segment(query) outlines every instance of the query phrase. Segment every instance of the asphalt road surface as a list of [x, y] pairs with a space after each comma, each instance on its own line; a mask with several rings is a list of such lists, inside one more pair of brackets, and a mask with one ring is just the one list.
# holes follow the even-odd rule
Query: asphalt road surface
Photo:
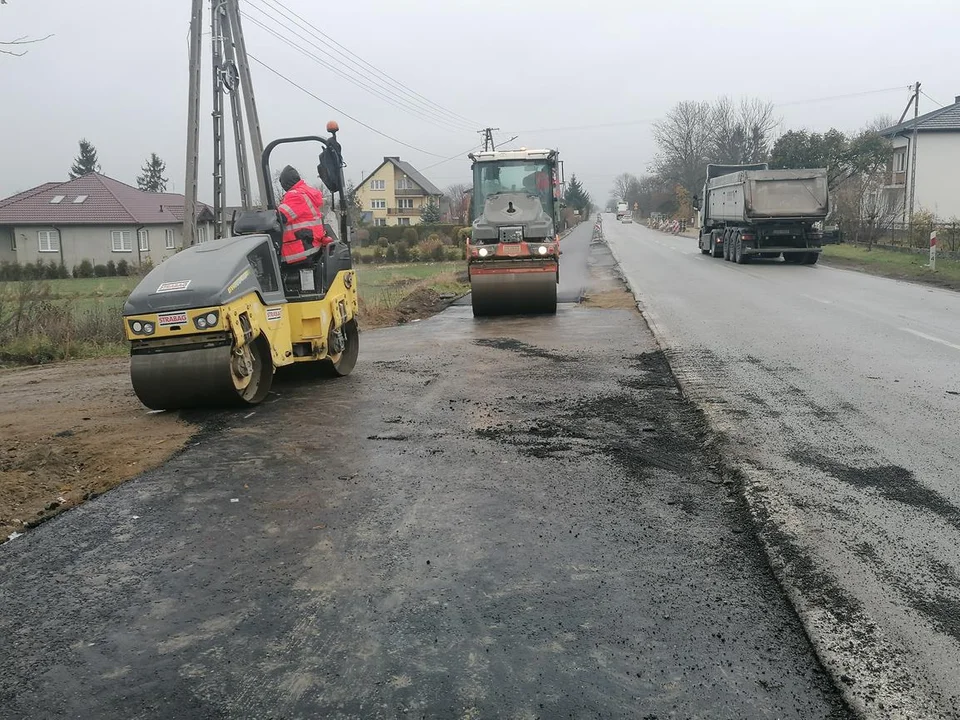
[[854, 704], [875, 717], [960, 717], [960, 359], [960, 294], [831, 268], [786, 265], [781, 261], [758, 261], [742, 266], [700, 254], [695, 239], [656, 232], [637, 224], [620, 224], [610, 215], [604, 217], [605, 234], [687, 393], [727, 435], [727, 446], [747, 476], [747, 494], [770, 553], [827, 665], [840, 680]]
[[[223, 415], [184, 452], [159, 468], [0, 547], [0, 707], [4, 718], [588, 718], [847, 718], [847, 709], [821, 666], [752, 533], [739, 489], [720, 474], [716, 456], [706, 450], [704, 418], [684, 399], [642, 318], [631, 309], [594, 309], [564, 305], [555, 317], [474, 320], [468, 307], [455, 307], [427, 321], [362, 334], [360, 362], [350, 378], [322, 383], [288, 378], [254, 415]], [[589, 227], [564, 240], [586, 261]], [[597, 267], [608, 266], [603, 245], [592, 248]]]

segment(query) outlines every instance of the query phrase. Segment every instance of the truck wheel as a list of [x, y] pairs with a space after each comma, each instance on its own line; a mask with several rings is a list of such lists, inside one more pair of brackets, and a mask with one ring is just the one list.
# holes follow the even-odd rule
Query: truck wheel
[[806, 254], [805, 264], [811, 265], [815, 265], [819, 261], [820, 253], [811, 252]]
[[708, 240], [708, 246], [704, 248], [704, 236], [701, 234], [699, 237], [698, 243], [700, 250], [703, 255], [711, 254], [713, 250], [712, 243], [712, 235], [710, 236], [710, 240]]
[[731, 260], [731, 243], [729, 233], [724, 232], [723, 239], [723, 249], [722, 247], [723, 258], [726, 262]]
[[743, 244], [742, 237], [738, 232], [735, 242], [735, 254], [734, 259], [737, 264], [746, 264], [749, 259], [743, 252]]
[[717, 235], [714, 231], [711, 234], [711, 257], [716, 258], [722, 257], [723, 253], [722, 245], [718, 250], [716, 241]]

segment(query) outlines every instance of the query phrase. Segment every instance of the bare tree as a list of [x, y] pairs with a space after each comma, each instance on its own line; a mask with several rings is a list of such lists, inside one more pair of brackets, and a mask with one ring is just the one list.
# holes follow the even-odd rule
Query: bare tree
[[624, 172], [616, 177], [614, 181], [614, 186], [612, 192], [613, 197], [617, 200], [627, 202], [631, 193], [639, 183], [638, 179], [630, 173]]
[[653, 124], [653, 134], [659, 150], [651, 167], [664, 181], [682, 186], [692, 193], [702, 183], [705, 169], [712, 156], [712, 148], [710, 124], [711, 120], [711, 106], [707, 102], [683, 101], [674, 106], [664, 119]]
[[[49, 34], [41, 38], [32, 39], [27, 36], [22, 36], [9, 41], [0, 41], [0, 54], [8, 55], [18, 57], [25, 55], [29, 49], [20, 49], [25, 46], [41, 42], [46, 40], [53, 36], [53, 34]], [[8, 0], [0, 0], [0, 4], [6, 5]]]
[[466, 201], [472, 191], [472, 185], [462, 183], [449, 185], [445, 192], [446, 197], [450, 200], [451, 214], [457, 217], [462, 225], [468, 222], [467, 216], [468, 210]]
[[774, 113], [773, 104], [757, 99], [744, 99], [737, 105], [729, 98], [724, 96], [711, 108], [710, 137], [712, 148], [712, 161], [727, 164], [739, 164], [763, 162], [768, 158], [773, 133], [779, 122]]

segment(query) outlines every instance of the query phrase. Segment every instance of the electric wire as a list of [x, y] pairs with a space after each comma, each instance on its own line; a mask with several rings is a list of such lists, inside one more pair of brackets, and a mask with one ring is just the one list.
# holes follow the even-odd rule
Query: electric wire
[[254, 3], [261, 2], [266, 3], [273, 12], [281, 16], [304, 32], [310, 34], [309, 27], [312, 32], [313, 39], [319, 42], [321, 37], [343, 52], [343, 55], [331, 53], [319, 44], [315, 46], [322, 53], [334, 61], [345, 64], [349, 62], [356, 69], [349, 72], [363, 72], [367, 81], [375, 83], [386, 91], [394, 94], [398, 91], [404, 95], [403, 100], [420, 107], [426, 111], [437, 114], [442, 119], [455, 124], [465, 125], [471, 129], [478, 127], [478, 123], [433, 101], [364, 59], [344, 46], [301, 15], [273, 0], [247, 0], [249, 4], [265, 15], [276, 21], [276, 17], [265, 11]]
[[[650, 124], [661, 118], [648, 118], [605, 123], [590, 124], [571, 126], [518, 130], [513, 132], [526, 134], [537, 133], [569, 131]], [[773, 103], [773, 107], [781, 107], [830, 101], [902, 90], [901, 86], [878, 89], [825, 97], [777, 103]]]
[[417, 107], [404, 103], [403, 98], [393, 98], [383, 93], [359, 79], [353, 77], [327, 62], [309, 50], [295, 43], [289, 38], [273, 29], [243, 11], [243, 16], [252, 23], [282, 42], [358, 87], [363, 89], [398, 109], [450, 132], [466, 132], [467, 128], [446, 123], [442, 124], [424, 113]]
[[253, 55], [248, 53], [249, 58], [265, 69], [329, 108], [355, 122], [359, 125], [391, 141], [418, 152], [443, 159], [443, 155], [426, 150], [400, 140], [383, 132], [324, 100], [314, 93]]
[[425, 171], [464, 156], [473, 151], [483, 147], [483, 144], [478, 144], [471, 147], [466, 150], [422, 168], [423, 171]]

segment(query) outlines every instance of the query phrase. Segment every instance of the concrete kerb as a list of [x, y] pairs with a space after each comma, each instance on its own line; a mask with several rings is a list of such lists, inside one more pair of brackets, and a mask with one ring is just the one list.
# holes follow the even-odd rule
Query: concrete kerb
[[[923, 698], [910, 696], [917, 683], [901, 670], [896, 660], [901, 653], [874, 624], [870, 624], [870, 637], [865, 641], [862, 633], [854, 633], [853, 623], [839, 619], [827, 609], [809, 601], [791, 573], [790, 561], [778, 536], [795, 536], [787, 523], [778, 524], [774, 517], [782, 515], [769, 491], [772, 475], [735, 454], [730, 423], [717, 407], [703, 398], [700, 389], [708, 386], [697, 370], [674, 351], [675, 342], [659, 320], [655, 311], [643, 303], [640, 289], [633, 286], [622, 267], [621, 260], [614, 246], [607, 242], [621, 276], [634, 296], [638, 309], [651, 331], [658, 346], [666, 358], [684, 396], [704, 413], [712, 437], [705, 444], [715, 451], [725, 477], [737, 480], [752, 522], [754, 535], [759, 541], [770, 568], [798, 617], [820, 663], [857, 717], [866, 720], [877, 718], [903, 720], [936, 717], [937, 709]], [[869, 653], [863, 653], [864, 645], [869, 645]]]

